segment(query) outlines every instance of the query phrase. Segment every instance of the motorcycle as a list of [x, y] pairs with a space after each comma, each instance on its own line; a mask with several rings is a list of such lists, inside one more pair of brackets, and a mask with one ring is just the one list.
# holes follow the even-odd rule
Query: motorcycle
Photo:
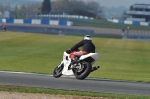
[[91, 53], [84, 55], [76, 56], [74, 60], [75, 60], [73, 63], [70, 57], [70, 53], [69, 55], [65, 50], [63, 57], [63, 59], [59, 65], [57, 66], [56, 67], [53, 72], [53, 77], [58, 78], [62, 76], [63, 75], [68, 76], [72, 76], [73, 74], [76, 78], [77, 79], [82, 80], [86, 78], [90, 73], [96, 70], [99, 70], [97, 69], [101, 67], [99, 66], [92, 67], [92, 66], [95, 62], [96, 61], [99, 59], [100, 55], [97, 53]]

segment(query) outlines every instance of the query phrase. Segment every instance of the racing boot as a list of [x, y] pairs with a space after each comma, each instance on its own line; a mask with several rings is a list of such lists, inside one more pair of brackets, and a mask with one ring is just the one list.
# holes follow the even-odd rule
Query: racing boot
[[71, 65], [73, 65], [78, 62], [78, 58], [76, 57], [74, 57], [71, 63]]

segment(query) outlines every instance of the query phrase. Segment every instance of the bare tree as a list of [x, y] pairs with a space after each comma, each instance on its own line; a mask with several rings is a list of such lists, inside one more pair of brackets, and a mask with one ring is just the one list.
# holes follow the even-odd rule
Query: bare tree
[[37, 13], [40, 12], [41, 8], [42, 5], [37, 3], [38, 4], [31, 4], [26, 6], [26, 9], [29, 14]]
[[66, 13], [70, 12], [70, 8], [71, 4], [70, 6], [70, 0], [56, 0], [58, 1], [53, 1], [52, 4], [52, 13], [58, 13], [63, 14], [61, 13]]
[[58, 14], [62, 13], [61, 14], [65, 12], [65, 13], [72, 14], [77, 14], [78, 12], [83, 15], [85, 14], [83, 13], [92, 13], [88, 15], [91, 15], [93, 13], [94, 15], [98, 17], [100, 14], [101, 16], [102, 10], [102, 9], [99, 3], [98, 3], [94, 1], [89, 2], [85, 2], [82, 0], [55, 0], [57, 1], [53, 1], [52, 4], [52, 13], [60, 13]]
[[8, 3], [4, 5], [5, 9], [5, 11], [11, 11], [12, 9], [11, 5], [12, 4]]
[[4, 11], [4, 7], [3, 4], [0, 4], [0, 11], [3, 12]]

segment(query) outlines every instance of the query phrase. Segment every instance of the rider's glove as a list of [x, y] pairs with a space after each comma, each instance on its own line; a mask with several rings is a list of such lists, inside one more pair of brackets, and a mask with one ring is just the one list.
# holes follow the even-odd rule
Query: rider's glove
[[66, 53], [69, 54], [71, 53], [71, 50], [66, 50]]

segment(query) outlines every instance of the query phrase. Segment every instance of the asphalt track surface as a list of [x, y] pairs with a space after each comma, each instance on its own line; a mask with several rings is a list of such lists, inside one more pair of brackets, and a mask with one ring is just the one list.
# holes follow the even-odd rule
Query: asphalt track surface
[[146, 83], [138, 82], [139, 83], [132, 82], [114, 81], [110, 80], [96, 79], [88, 78], [84, 80], [78, 80], [74, 78], [76, 77], [66, 77], [64, 76], [59, 78], [55, 78], [51, 75], [41, 74], [28, 73], [16, 72], [10, 72], [0, 71], [0, 84], [3, 85], [10, 85], [25, 86], [32, 87], [49, 88], [54, 89], [71, 90], [83, 91], [94, 92], [111, 93], [119, 94], [123, 94], [138, 95], [150, 96], [150, 83]]

